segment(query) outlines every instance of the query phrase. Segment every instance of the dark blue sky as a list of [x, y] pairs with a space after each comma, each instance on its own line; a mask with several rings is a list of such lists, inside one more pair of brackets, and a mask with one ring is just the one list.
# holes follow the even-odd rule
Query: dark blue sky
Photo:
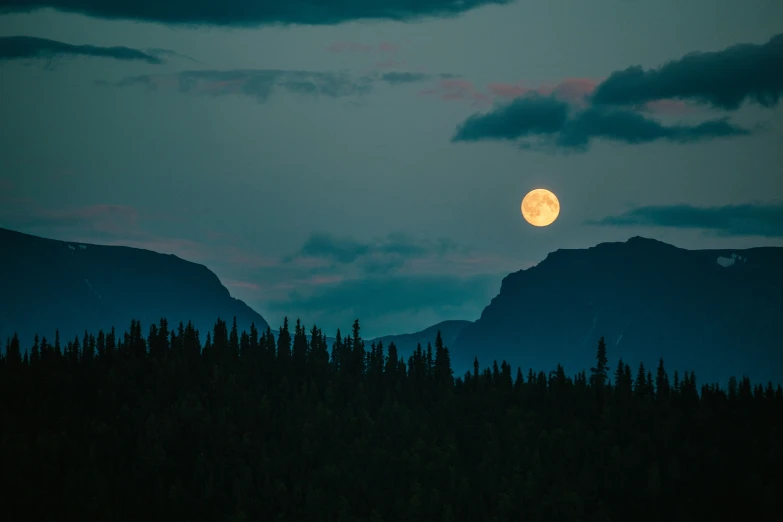
[[[495, 2], [436, 0], [336, 1], [307, 3], [242, 1], [186, 2], [67, 0], [0, 0], [0, 226], [59, 239], [143, 247], [207, 264], [232, 291], [276, 325], [286, 313], [332, 331], [360, 316], [367, 336], [413, 331], [445, 319], [474, 319], [497, 292], [503, 275], [539, 262], [550, 251], [645, 235], [688, 248], [783, 245], [783, 35], [783, 3], [777, 0], [659, 0], [568, 0]], [[550, 227], [538, 230], [522, 221], [518, 205], [526, 192], [539, 186], [555, 191], [562, 205], [561, 217]]]

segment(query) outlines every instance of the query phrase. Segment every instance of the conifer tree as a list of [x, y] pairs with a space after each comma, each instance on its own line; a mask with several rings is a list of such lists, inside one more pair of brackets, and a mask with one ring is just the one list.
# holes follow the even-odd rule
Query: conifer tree
[[399, 361], [399, 356], [396, 344], [392, 341], [389, 345], [385, 362], [384, 375], [385, 381], [389, 383], [393, 386], [391, 383], [397, 383], [397, 378]]
[[634, 394], [641, 397], [647, 394], [646, 386], [646, 370], [642, 361], [640, 364], [634, 384]]
[[95, 345], [96, 343], [94, 335], [89, 334], [85, 331], [83, 343], [83, 356], [85, 361], [89, 363], [95, 359]]
[[106, 337], [103, 331], [104, 330], [100, 330], [98, 334], [96, 346], [97, 350], [97, 357], [99, 361], [106, 362]]
[[51, 359], [52, 355], [52, 349], [47, 340], [45, 336], [41, 338], [40, 353], [40, 362], [44, 363], [48, 363]]
[[57, 329], [55, 333], [55, 340], [54, 349], [55, 357], [58, 361], [59, 360], [62, 354], [60, 339], [59, 329]]
[[661, 400], [666, 400], [670, 393], [668, 376], [665, 371], [663, 358], [660, 358], [656, 377], [656, 396]]
[[14, 334], [8, 343], [6, 349], [6, 355], [5, 357], [7, 363], [10, 367], [15, 368], [22, 364], [22, 357], [20, 344], [18, 336], [15, 332]]
[[233, 363], [237, 361], [239, 357], [239, 336], [237, 327], [236, 316], [234, 316], [231, 329], [230, 334], [228, 341], [228, 350], [229, 360]]
[[364, 343], [360, 335], [360, 326], [359, 321], [357, 318], [354, 322], [352, 329], [351, 358], [351, 365], [350, 372], [353, 377], [356, 378], [364, 374], [365, 367], [364, 369], [365, 354]]
[[453, 385], [453, 371], [451, 367], [450, 355], [447, 347], [444, 346], [440, 330], [437, 331], [435, 342], [435, 360], [434, 364], [435, 370], [435, 376], [438, 388], [442, 389], [449, 388]]
[[81, 346], [78, 335], [76, 335], [73, 342], [69, 344], [68, 359], [70, 363], [76, 365], [79, 360], [81, 350]]
[[622, 388], [624, 375], [624, 363], [621, 357], [618, 361], [618, 365], [615, 371], [614, 376], [615, 387], [618, 391]]
[[244, 329], [240, 335], [239, 342], [239, 351], [238, 355], [240, 359], [244, 358], [248, 359], [251, 357], [250, 350], [250, 336]]
[[304, 371], [306, 365], [307, 359], [308, 344], [305, 329], [301, 324], [300, 319], [297, 318], [294, 331], [292, 354], [292, 359], [295, 370], [295, 372], [300, 373]]
[[338, 328], [335, 335], [335, 340], [332, 347], [331, 359], [331, 363], [333, 368], [335, 372], [342, 370], [344, 363], [343, 350], [343, 342], [340, 329]]
[[[257, 328], [254, 322], [251, 322], [249, 335], [248, 342], [248, 348], [253, 357], [257, 357], [259, 348], [259, 333]], [[244, 353], [241, 355], [249, 355]]]
[[289, 331], [288, 318], [285, 316], [282, 328], [280, 326], [277, 342], [277, 361], [286, 369], [291, 359], [291, 345], [292, 339]]
[[504, 391], [510, 391], [513, 386], [511, 371], [511, 366], [503, 359], [501, 366], [501, 372], [500, 376], [501, 386]]
[[517, 391], [521, 390], [524, 385], [524, 377], [522, 372], [521, 367], [517, 367], [517, 372], [514, 384], [514, 390]]
[[32, 364], [36, 364], [40, 362], [40, 357], [39, 338], [37, 333], [34, 338], [34, 344], [31, 350], [30, 363]]
[[591, 377], [590, 381], [592, 386], [598, 389], [605, 387], [607, 379], [607, 369], [608, 361], [606, 353], [606, 346], [603, 335], [599, 340], [596, 355], [596, 359], [597, 363], [596, 366], [591, 368]]

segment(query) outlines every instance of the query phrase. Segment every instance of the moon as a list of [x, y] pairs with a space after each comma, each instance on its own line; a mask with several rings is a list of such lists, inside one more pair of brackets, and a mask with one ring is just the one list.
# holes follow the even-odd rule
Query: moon
[[521, 211], [524, 218], [527, 222], [534, 226], [543, 227], [550, 225], [557, 219], [560, 211], [560, 204], [555, 194], [548, 190], [544, 189], [534, 189], [524, 196], [521, 205]]

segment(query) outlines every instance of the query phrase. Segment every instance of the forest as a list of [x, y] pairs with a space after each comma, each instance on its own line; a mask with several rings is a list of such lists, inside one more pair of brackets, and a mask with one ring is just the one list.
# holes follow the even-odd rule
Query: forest
[[193, 324], [169, 326], [164, 318], [144, 332], [135, 319], [126, 332], [92, 332], [68, 340], [37, 338], [33, 347], [21, 347], [17, 337], [7, 341], [0, 365], [0, 461], [2, 514], [5, 520], [219, 521], [452, 522], [470, 521], [591, 522], [745, 520], [779, 520], [783, 511], [783, 392], [780, 386], [753, 384], [746, 378], [730, 378], [726, 387], [698, 382], [694, 372], [668, 372], [662, 359], [656, 369], [610, 361], [604, 340], [596, 339], [595, 366], [570, 377], [562, 369], [513, 369], [504, 362], [481, 366], [478, 359], [466, 375], [453, 375], [448, 352], [439, 335], [434, 346], [420, 347], [406, 359], [394, 345], [365, 345], [358, 320], [329, 347], [320, 328], [306, 329], [298, 319], [291, 333], [287, 318], [276, 339], [271, 330], [243, 332], [219, 318], [203, 344]]

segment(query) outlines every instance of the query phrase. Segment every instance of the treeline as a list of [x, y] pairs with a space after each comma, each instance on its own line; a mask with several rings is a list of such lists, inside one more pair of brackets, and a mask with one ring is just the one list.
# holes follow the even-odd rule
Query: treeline
[[297, 321], [292, 335], [286, 320], [276, 339], [270, 330], [243, 332], [219, 319], [202, 347], [198, 331], [190, 324], [171, 328], [164, 319], [144, 333], [136, 320], [124, 334], [98, 332], [68, 341], [39, 339], [23, 350], [16, 336], [7, 342], [0, 364], [0, 512], [6, 520], [112, 520], [416, 522], [489, 521], [671, 521], [780, 519], [783, 512], [783, 389], [752, 384], [747, 378], [730, 380], [726, 389], [711, 384], [699, 386], [694, 373], [668, 374], [662, 360], [656, 369], [609, 363], [603, 338], [598, 343], [595, 367], [571, 377], [559, 366], [550, 373], [515, 370], [503, 361], [482, 369], [476, 359], [472, 372], [453, 378], [448, 350], [439, 334], [434, 347], [419, 348], [405, 360], [393, 345], [364, 345], [357, 320], [348, 336], [338, 335], [330, 348], [320, 328], [308, 330]]

